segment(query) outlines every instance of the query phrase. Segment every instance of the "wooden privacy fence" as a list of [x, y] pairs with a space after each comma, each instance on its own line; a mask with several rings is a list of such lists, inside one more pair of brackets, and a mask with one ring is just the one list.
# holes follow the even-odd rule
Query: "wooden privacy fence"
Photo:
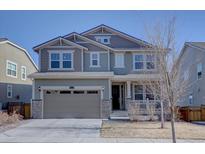
[[179, 109], [180, 117], [182, 120], [187, 121], [205, 121], [205, 106], [203, 105], [200, 107], [182, 107]]
[[31, 109], [30, 105], [31, 107], [30, 103], [15, 102], [9, 102], [8, 105], [8, 113], [11, 114], [14, 112], [15, 112], [23, 116], [25, 120], [26, 119], [30, 119], [31, 115], [30, 117], [31, 113]]

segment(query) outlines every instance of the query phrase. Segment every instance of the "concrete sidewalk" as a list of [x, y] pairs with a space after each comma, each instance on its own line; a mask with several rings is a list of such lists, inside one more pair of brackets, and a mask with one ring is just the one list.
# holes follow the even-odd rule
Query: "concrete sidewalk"
[[[80, 142], [85, 143], [119, 143], [117, 142], [130, 143], [132, 142], [137, 143], [164, 143], [171, 142], [171, 140], [169, 139], [150, 139], [128, 138], [101, 138], [100, 135], [100, 130], [102, 122], [102, 120], [100, 119], [41, 119], [37, 120], [29, 120], [24, 123], [21, 125], [13, 129], [0, 133], [0, 143], [5, 142], [9, 143], [14, 142], [32, 143], [34, 142], [43, 143], [47, 142], [52, 143], [71, 143], [75, 142], [80, 143]], [[198, 142], [205, 142], [205, 140], [176, 140], [179, 142], [191, 142], [189, 143]]]

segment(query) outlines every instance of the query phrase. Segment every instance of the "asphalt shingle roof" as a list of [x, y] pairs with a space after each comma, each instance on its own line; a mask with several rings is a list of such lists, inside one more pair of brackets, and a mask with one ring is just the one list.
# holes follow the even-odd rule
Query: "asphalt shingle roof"
[[205, 42], [186, 42], [196, 47], [203, 49], [205, 49]]

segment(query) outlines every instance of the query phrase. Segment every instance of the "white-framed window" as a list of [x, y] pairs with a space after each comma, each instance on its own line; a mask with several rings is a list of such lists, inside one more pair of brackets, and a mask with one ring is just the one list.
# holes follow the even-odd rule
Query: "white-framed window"
[[143, 97], [144, 94], [143, 89], [143, 85], [134, 85], [134, 100], [144, 100], [144, 95]]
[[62, 53], [63, 59], [63, 68], [67, 68], [66, 69], [68, 68], [72, 68], [72, 53]]
[[134, 54], [133, 58], [134, 66], [134, 70], [143, 70], [144, 68], [144, 55], [142, 54]]
[[203, 78], [202, 77], [202, 63], [198, 63], [197, 66], [197, 79]]
[[140, 70], [154, 70], [156, 66], [155, 67], [156, 63], [156, 56], [153, 54], [133, 54], [133, 68], [135, 71]]
[[104, 44], [110, 44], [110, 36], [95, 36], [96, 41]]
[[191, 93], [189, 96], [189, 103], [190, 105], [193, 104], [193, 95]]
[[151, 100], [156, 100], [157, 98], [157, 96], [155, 96], [153, 87], [152, 87], [149, 85], [144, 85], [134, 84], [133, 87], [133, 99], [136, 100], [148, 100], [146, 99]]
[[49, 53], [50, 65], [50, 69], [73, 69], [73, 51], [50, 51]]
[[124, 68], [124, 53], [115, 53], [115, 68]]
[[56, 69], [60, 68], [60, 53], [56, 53], [52, 52], [51, 54], [50, 52], [50, 68], [52, 69]]
[[7, 98], [12, 98], [12, 85], [7, 85]]
[[90, 67], [99, 67], [100, 65], [100, 53], [98, 52], [91, 52], [90, 55]]
[[21, 78], [22, 80], [26, 80], [27, 75], [26, 74], [26, 67], [25, 66], [21, 66]]
[[8, 60], [7, 59], [6, 72], [7, 76], [13, 77], [17, 78], [17, 64]]
[[155, 69], [155, 64], [156, 60], [155, 59], [155, 55], [151, 54], [147, 54], [146, 57], [146, 69]]

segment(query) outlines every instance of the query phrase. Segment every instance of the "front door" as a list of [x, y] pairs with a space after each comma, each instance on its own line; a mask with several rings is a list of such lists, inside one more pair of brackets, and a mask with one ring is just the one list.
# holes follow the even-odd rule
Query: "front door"
[[119, 102], [120, 94], [120, 89], [119, 85], [113, 85], [112, 88], [112, 109], [115, 110], [119, 110], [120, 108], [120, 100]]
[[125, 109], [124, 100], [124, 86], [120, 84], [118, 85], [112, 85], [112, 109], [115, 110], [123, 110]]

